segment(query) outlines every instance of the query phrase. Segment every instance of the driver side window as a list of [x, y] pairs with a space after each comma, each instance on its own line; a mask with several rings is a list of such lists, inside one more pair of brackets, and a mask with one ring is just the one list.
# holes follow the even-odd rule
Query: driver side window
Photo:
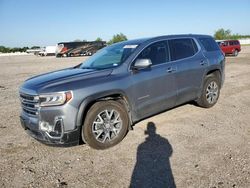
[[141, 52], [137, 58], [138, 59], [150, 59], [152, 63], [152, 65], [155, 65], [165, 63], [169, 61], [169, 55], [168, 46], [166, 41], [160, 41], [162, 42], [157, 42], [152, 44], [146, 48]]

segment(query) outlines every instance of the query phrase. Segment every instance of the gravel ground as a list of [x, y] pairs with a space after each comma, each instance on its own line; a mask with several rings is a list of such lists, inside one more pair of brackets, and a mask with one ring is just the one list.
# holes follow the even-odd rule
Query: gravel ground
[[19, 116], [20, 108], [18, 96], [18, 87], [27, 78], [34, 75], [58, 69], [75, 65], [83, 61], [85, 57], [73, 58], [39, 57], [33, 56], [18, 56], [0, 57], [0, 142], [0, 187], [130, 187], [167, 187], [174, 184], [178, 187], [246, 187], [250, 187], [250, 95], [250, 47], [244, 47], [241, 54], [237, 57], [227, 57], [226, 70], [226, 80], [217, 105], [210, 109], [203, 109], [191, 104], [186, 104], [144, 120], [136, 124], [133, 131], [130, 131], [123, 141], [115, 147], [102, 151], [92, 149], [85, 145], [66, 148], [51, 147], [41, 144], [26, 134], [19, 123]]

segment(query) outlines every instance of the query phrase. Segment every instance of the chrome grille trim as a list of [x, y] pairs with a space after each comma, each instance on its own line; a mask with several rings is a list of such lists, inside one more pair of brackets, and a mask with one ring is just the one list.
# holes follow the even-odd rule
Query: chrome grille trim
[[32, 116], [36, 116], [38, 115], [39, 103], [39, 97], [36, 95], [31, 95], [23, 93], [20, 93], [20, 99], [23, 112], [27, 113], [27, 114]]

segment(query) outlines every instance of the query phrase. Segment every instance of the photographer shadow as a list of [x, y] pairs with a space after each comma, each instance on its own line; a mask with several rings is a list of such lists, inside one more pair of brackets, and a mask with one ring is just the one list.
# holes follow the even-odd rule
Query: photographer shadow
[[144, 142], [138, 146], [137, 153], [137, 161], [132, 174], [130, 188], [145, 188], [149, 187], [151, 188], [155, 187], [160, 188], [162, 187], [167, 188], [174, 188], [176, 187], [173, 176], [170, 163], [170, 158], [173, 151], [171, 146], [167, 139], [163, 138], [158, 134], [156, 134], [156, 128], [154, 122], [149, 122], [147, 125], [147, 130], [145, 132], [148, 136]]

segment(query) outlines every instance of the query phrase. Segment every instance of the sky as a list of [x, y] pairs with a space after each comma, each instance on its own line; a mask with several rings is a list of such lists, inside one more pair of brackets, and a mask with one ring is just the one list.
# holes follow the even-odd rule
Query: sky
[[233, 32], [245, 35], [250, 34], [250, 0], [241, 0], [237, 1], [227, 0], [132, 0], [93, 0], [89, 1], [85, 0], [0, 0], [0, 46], [15, 47], [22, 47], [26, 46], [30, 47], [35, 45], [42, 46], [54, 45], [60, 42], [72, 41], [77, 39], [84, 40], [94, 40], [99, 37], [107, 41], [111, 39], [114, 34], [123, 33], [130, 39], [149, 37], [162, 35], [191, 33], [196, 34], [206, 34], [213, 35], [216, 30], [220, 28], [229, 29]]

